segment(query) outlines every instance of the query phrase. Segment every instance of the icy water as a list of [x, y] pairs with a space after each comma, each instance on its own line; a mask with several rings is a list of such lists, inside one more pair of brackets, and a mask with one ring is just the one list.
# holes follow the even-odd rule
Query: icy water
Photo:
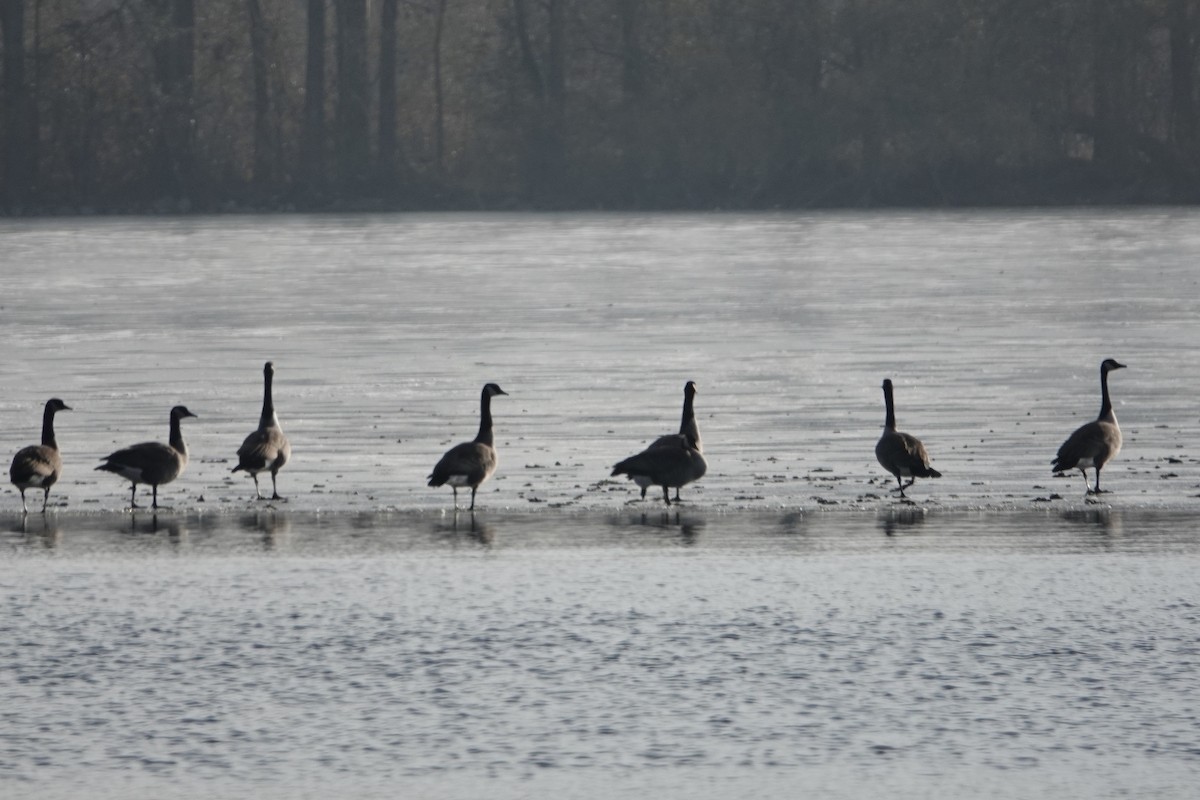
[[[1199, 774], [1200, 547], [1200, 213], [1153, 209], [1115, 211], [729, 215], [434, 215], [0, 221], [0, 444], [8, 454], [37, 440], [44, 400], [57, 395], [74, 408], [57, 419], [66, 469], [46, 515], [23, 516], [13, 487], [0, 491], [0, 784], [4, 797], [783, 797], [1191, 797]], [[670, 511], [608, 474], [611, 464], [678, 426], [684, 381], [698, 382], [697, 410], [710, 472]], [[159, 493], [169, 511], [128, 513], [128, 485], [93, 468], [103, 454], [136, 441], [167, 438], [167, 409], [180, 402], [200, 416], [184, 423], [192, 459], [185, 475]], [[1108, 356], [1129, 365], [1110, 379], [1126, 447], [1105, 472], [1102, 502], [1084, 501], [1082, 479], [1049, 474], [1058, 444], [1099, 409], [1098, 365]], [[494, 401], [500, 470], [480, 491], [477, 514], [452, 513], [449, 490], [426, 488], [424, 478], [445, 448], [475, 434], [480, 386], [494, 380], [511, 394]], [[262, 362], [276, 362], [275, 401], [294, 456], [279, 478], [286, 503], [255, 503], [249, 478], [228, 473], [260, 410]], [[883, 421], [882, 378], [895, 380], [899, 427], [922, 437], [944, 479], [917, 481], [908, 504], [896, 501], [872, 451]]]

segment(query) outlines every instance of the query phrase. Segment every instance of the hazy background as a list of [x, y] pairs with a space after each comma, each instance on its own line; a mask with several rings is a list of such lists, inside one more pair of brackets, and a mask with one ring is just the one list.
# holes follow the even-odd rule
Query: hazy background
[[0, 0], [3, 34], [0, 193], [9, 212], [416, 208], [741, 208], [827, 206], [1153, 202], [1194, 202], [1197, 196], [1197, 43], [1200, 21], [1196, 0], [592, 0], [210, 0]]

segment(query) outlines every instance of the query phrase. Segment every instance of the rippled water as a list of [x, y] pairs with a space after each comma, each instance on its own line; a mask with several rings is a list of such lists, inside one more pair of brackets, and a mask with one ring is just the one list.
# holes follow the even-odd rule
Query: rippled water
[[408, 796], [479, 797], [791, 796], [804, 789], [830, 797], [1030, 797], [1187, 797], [1193, 792], [1199, 759], [1200, 551], [1196, 513], [1139, 511], [928, 513], [903, 508], [876, 516], [790, 513], [436, 514], [173, 516], [76, 519], [65, 533], [37, 518], [2, 535], [0, 636], [0, 779], [8, 797]]
[[[0, 221], [1, 329], [0, 442], [9, 453], [36, 440], [43, 401], [58, 395], [75, 408], [57, 426], [67, 466], [48, 515], [22, 516], [10, 485], [0, 500], [0, 793], [5, 797], [782, 797], [1191, 797], [1200, 769], [1197, 476], [1200, 216], [1189, 210], [945, 214], [405, 216]], [[677, 426], [682, 384], [693, 378], [710, 473], [669, 513], [608, 476], [610, 464]], [[200, 416], [184, 424], [193, 455], [187, 473], [160, 493], [175, 512], [125, 514], [126, 486], [91, 467], [113, 448], [166, 435], [166, 411], [181, 401]], [[1098, 411], [1098, 363], [1109, 355], [1129, 365], [1111, 380], [1126, 449], [1103, 475], [1111, 494], [1087, 504], [1079, 478], [1054, 479], [1047, 466], [1064, 435]], [[489, 380], [511, 392], [494, 404], [501, 465], [474, 515], [449, 513], [450, 494], [423, 484], [444, 448], [475, 433], [479, 388]], [[257, 421], [263, 360], [276, 361], [276, 401], [295, 454], [279, 480], [287, 503], [254, 504], [249, 480], [228, 474], [237, 446]], [[923, 437], [945, 479], [917, 483], [911, 506], [895, 502], [872, 454], [883, 416], [879, 382], [895, 379], [900, 427]]]

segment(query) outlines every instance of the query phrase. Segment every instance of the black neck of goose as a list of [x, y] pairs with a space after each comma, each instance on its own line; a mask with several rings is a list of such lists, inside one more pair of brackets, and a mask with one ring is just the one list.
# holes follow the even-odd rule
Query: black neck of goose
[[1112, 411], [1112, 406], [1107, 381], [1108, 375], [1108, 371], [1102, 368], [1101, 373], [1102, 404], [1099, 416], [1102, 418], [1108, 416]]
[[693, 399], [694, 395], [690, 392], [686, 392], [683, 405], [681, 424], [681, 432], [685, 432], [690, 423], [694, 423], [695, 415], [694, 417]]
[[272, 373], [268, 372], [264, 374], [264, 395], [262, 411], [260, 419], [261, 424], [268, 425], [273, 422], [275, 413], [273, 402], [272, 391], [273, 377]]
[[181, 431], [181, 419], [173, 413], [170, 418], [170, 424], [169, 443], [171, 447], [181, 453], [186, 455], [187, 451], [186, 446]]
[[481, 401], [481, 412], [480, 427], [475, 442], [485, 444], [489, 446], [493, 446], [493, 423], [490, 409], [491, 397], [489, 393], [485, 390], [482, 394]]
[[53, 406], [47, 405], [44, 411], [41, 444], [57, 450], [56, 438], [54, 428], [54, 421], [56, 410]]
[[895, 429], [896, 425], [893, 395], [893, 390], [891, 384], [884, 385], [884, 393], [886, 410], [885, 427], [888, 429]]

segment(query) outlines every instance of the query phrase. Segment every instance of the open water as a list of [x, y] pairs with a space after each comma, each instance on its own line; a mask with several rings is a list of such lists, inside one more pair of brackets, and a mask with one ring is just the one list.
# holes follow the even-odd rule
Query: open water
[[[56, 430], [67, 466], [47, 513], [22, 517], [14, 488], [0, 492], [0, 785], [4, 797], [780, 797], [1191, 797], [1200, 773], [1200, 577], [1200, 370], [1200, 214], [1187, 209], [1101, 211], [724, 215], [412, 215], [0, 221], [0, 444], [9, 454], [37, 439], [44, 400], [65, 399]], [[608, 474], [611, 464], [677, 427], [684, 381], [698, 382], [697, 410], [710, 472], [670, 511]], [[92, 469], [103, 454], [136, 441], [167, 438], [167, 409], [179, 402], [200, 416], [184, 423], [193, 461], [160, 495], [170, 511], [128, 513], [125, 482]], [[1086, 502], [1080, 477], [1053, 478], [1048, 465], [1062, 439], [1099, 410], [1098, 366], [1108, 356], [1130, 366], [1110, 377], [1126, 448], [1103, 473], [1108, 495]], [[424, 477], [445, 448], [475, 434], [480, 386], [491, 380], [511, 394], [493, 403], [501, 465], [472, 514], [452, 512], [449, 491], [426, 488]], [[258, 421], [263, 361], [276, 362], [275, 401], [294, 453], [279, 482], [287, 503], [255, 503], [249, 478], [229, 474], [237, 447]], [[899, 427], [923, 438], [944, 478], [919, 481], [902, 504], [874, 459], [885, 376], [895, 380]]]

